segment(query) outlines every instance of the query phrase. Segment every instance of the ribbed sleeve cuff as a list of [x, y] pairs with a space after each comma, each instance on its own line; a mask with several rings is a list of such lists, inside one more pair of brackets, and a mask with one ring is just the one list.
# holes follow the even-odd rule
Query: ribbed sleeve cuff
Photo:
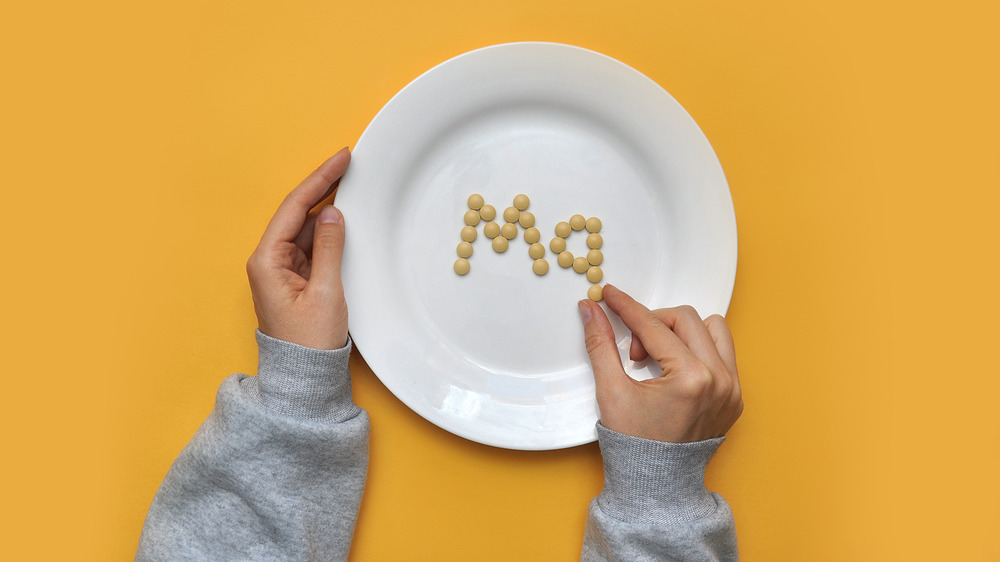
[[624, 522], [665, 525], [679, 525], [712, 513], [717, 507], [716, 497], [705, 488], [704, 475], [707, 464], [723, 441], [724, 437], [689, 443], [668, 443], [625, 435], [606, 428], [598, 422], [598, 437], [604, 463], [604, 489], [597, 499], [599, 507], [609, 516]]
[[244, 379], [243, 387], [266, 407], [280, 414], [296, 418], [339, 422], [355, 417], [361, 410], [353, 403], [349, 370], [349, 360], [352, 344], [349, 339], [344, 347], [336, 350], [317, 350], [270, 337], [257, 330], [256, 335], [259, 356], [257, 376]]

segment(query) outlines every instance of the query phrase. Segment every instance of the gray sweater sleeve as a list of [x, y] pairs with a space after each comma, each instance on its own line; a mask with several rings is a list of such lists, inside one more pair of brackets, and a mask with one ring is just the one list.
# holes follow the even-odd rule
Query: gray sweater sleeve
[[667, 443], [633, 437], [615, 432], [598, 423], [599, 442], [604, 462], [604, 489], [589, 505], [581, 561], [683, 561], [738, 560], [738, 552], [733, 514], [724, 498], [705, 489], [704, 476], [706, 465], [725, 437], [690, 443]]
[[259, 362], [257, 376], [231, 375], [219, 387], [215, 408], [174, 462], [154, 498], [141, 535], [136, 560], [345, 560], [349, 551], [367, 473], [369, 421], [366, 413], [353, 403], [348, 368], [350, 341], [342, 350], [318, 351], [271, 338], [257, 331]]

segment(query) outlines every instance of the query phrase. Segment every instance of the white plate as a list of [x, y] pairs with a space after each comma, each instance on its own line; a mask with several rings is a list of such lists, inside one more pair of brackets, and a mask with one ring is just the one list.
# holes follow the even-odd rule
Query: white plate
[[[562, 448], [594, 441], [598, 409], [576, 303], [591, 287], [584, 276], [558, 266], [547, 247], [556, 223], [578, 213], [603, 220], [605, 279], [653, 308], [689, 303], [703, 314], [726, 313], [734, 284], [737, 253], [735, 215], [726, 179], [708, 140], [685, 110], [659, 85], [625, 64], [598, 53], [569, 45], [535, 42], [503, 44], [468, 52], [434, 67], [406, 86], [377, 113], [355, 146], [351, 166], [340, 186], [336, 202], [346, 216], [347, 234], [343, 273], [353, 340], [375, 374], [406, 405], [441, 428], [480, 443], [514, 449], [540, 450]], [[536, 276], [520, 231], [505, 254], [494, 253], [479, 223], [469, 275], [457, 276], [452, 269], [468, 197], [478, 192], [501, 213], [519, 192], [529, 196], [551, 267], [547, 275]], [[627, 356], [629, 334], [614, 320], [627, 371], [636, 379], [654, 376], [644, 365], [632, 365]], [[573, 254], [583, 253], [586, 236], [576, 233], [567, 240]]]

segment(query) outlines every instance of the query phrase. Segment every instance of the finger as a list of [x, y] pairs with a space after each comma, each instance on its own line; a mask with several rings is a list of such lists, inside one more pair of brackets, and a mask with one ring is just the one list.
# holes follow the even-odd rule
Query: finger
[[327, 205], [331, 205], [335, 203], [336, 193], [340, 182], [339, 178], [333, 185], [328, 193], [321, 199], [319, 204], [308, 214], [299, 233], [293, 242], [308, 255], [312, 250], [314, 234], [314, 228], [319, 211]]
[[680, 306], [673, 308], [657, 309], [653, 314], [682, 341], [700, 361], [711, 368], [725, 366], [713, 339], [705, 323], [695, 309], [690, 306]]
[[591, 300], [580, 300], [578, 304], [584, 328], [586, 348], [590, 359], [597, 389], [598, 406], [607, 400], [609, 396], [613, 395], [615, 386], [627, 379], [619, 354], [614, 333], [609, 320], [601, 307]]
[[643, 346], [640, 338], [636, 334], [632, 334], [632, 338], [630, 346], [630, 352], [629, 356], [632, 361], [639, 362], [645, 360], [648, 356], [648, 354]]
[[712, 338], [721, 358], [727, 369], [732, 381], [728, 406], [730, 417], [726, 426], [727, 431], [736, 422], [741, 415], [743, 410], [742, 391], [737, 370], [737, 366], [734, 347], [733, 337], [724, 318], [720, 315], [714, 314], [705, 319], [704, 323]]
[[734, 341], [730, 330], [724, 318], [716, 314], [708, 317], [704, 322], [707, 329], [722, 360], [731, 373], [737, 373], [737, 366], [734, 345]]
[[350, 151], [344, 148], [326, 161], [285, 197], [266, 228], [261, 240], [262, 246], [280, 242], [294, 241], [305, 224], [308, 211], [332, 191], [336, 183], [344, 174], [350, 161]]
[[316, 219], [314, 227], [314, 235], [309, 286], [315, 290], [321, 290], [341, 288], [341, 267], [345, 236], [345, 227], [342, 215], [338, 209], [332, 205], [328, 205], [321, 210]]
[[646, 353], [663, 366], [663, 362], [672, 359], [693, 359], [693, 355], [686, 345], [648, 309], [614, 286], [607, 284], [604, 289], [604, 300], [613, 311], [619, 315], [624, 323], [632, 332], [634, 337], [638, 336]]
[[310, 213], [306, 218], [301, 229], [294, 239], [294, 244], [301, 249], [308, 255], [312, 251], [316, 221], [319, 213]]

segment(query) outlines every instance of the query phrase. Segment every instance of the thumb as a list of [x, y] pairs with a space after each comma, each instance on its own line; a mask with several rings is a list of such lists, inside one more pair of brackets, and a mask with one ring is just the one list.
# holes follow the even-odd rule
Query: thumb
[[586, 299], [578, 302], [580, 313], [584, 326], [586, 348], [591, 362], [596, 384], [598, 405], [604, 414], [611, 397], [617, 394], [615, 387], [627, 378], [622, 365], [613, 330], [609, 320], [601, 307], [595, 302]]
[[321, 289], [332, 287], [339, 287], [341, 283], [341, 266], [345, 236], [345, 229], [343, 217], [339, 210], [331, 204], [321, 210], [317, 217], [313, 235], [312, 262], [310, 272], [309, 284]]

